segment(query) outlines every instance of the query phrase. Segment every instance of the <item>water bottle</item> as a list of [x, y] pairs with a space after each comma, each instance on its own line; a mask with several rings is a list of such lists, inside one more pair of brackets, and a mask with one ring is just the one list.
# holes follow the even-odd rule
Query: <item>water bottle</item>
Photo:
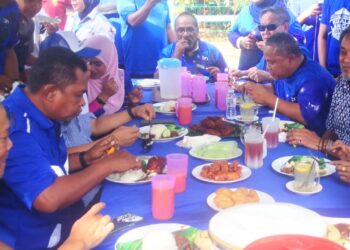
[[236, 98], [233, 87], [232, 89], [230, 86], [227, 92], [226, 99], [226, 119], [229, 120], [233, 120], [236, 115]]

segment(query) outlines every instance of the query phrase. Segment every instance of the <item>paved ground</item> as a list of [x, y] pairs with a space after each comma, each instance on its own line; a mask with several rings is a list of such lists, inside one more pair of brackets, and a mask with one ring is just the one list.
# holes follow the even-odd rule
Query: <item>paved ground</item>
[[240, 56], [240, 50], [239, 50], [232, 46], [232, 44], [226, 39], [219, 39], [211, 38], [213, 39], [208, 38], [205, 40], [213, 44], [220, 50], [224, 57], [226, 61], [226, 62], [230, 68], [237, 68], [238, 64], [239, 54]]

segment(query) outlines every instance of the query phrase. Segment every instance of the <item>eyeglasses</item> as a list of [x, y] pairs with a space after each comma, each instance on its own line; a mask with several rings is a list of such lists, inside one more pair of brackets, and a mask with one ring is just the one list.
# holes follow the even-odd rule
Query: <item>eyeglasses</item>
[[272, 31], [277, 29], [278, 26], [280, 26], [280, 24], [270, 24], [266, 25], [258, 25], [258, 27], [257, 27], [260, 32], [262, 32], [266, 30], [267, 29], [268, 31]]
[[180, 34], [184, 34], [186, 32], [192, 34], [197, 30], [193, 27], [180, 27], [176, 29], [176, 32]]

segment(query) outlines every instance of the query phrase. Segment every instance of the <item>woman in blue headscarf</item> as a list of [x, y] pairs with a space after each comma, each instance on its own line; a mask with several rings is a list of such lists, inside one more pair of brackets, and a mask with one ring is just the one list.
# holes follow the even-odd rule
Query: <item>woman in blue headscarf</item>
[[[251, 0], [250, 4], [242, 9], [229, 32], [228, 37], [233, 46], [239, 49], [241, 49], [241, 53], [239, 62], [238, 69], [245, 70], [255, 66], [260, 60], [262, 56], [262, 52], [258, 48], [255, 43], [262, 39], [257, 28], [259, 21], [260, 14], [263, 9], [270, 7], [276, 7], [287, 8], [283, 0]], [[291, 18], [290, 22], [289, 33], [296, 37], [299, 41], [303, 43], [304, 39], [304, 35], [300, 25], [296, 20], [295, 16], [288, 10]]]
[[113, 26], [103, 14], [99, 12], [98, 8], [99, 0], [71, 0], [71, 4], [75, 13], [70, 17], [68, 19], [65, 28], [66, 31], [73, 31], [77, 36], [79, 40], [83, 42], [88, 38], [97, 35], [102, 35], [108, 37], [113, 43], [115, 36], [115, 29]]

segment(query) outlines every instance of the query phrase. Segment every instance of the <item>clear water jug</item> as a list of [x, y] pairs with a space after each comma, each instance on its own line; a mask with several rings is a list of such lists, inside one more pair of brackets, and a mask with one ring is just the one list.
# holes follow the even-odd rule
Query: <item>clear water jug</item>
[[175, 99], [181, 97], [181, 61], [177, 59], [173, 58], [163, 58], [158, 61], [159, 76], [160, 82], [160, 94], [161, 98], [170, 99]]

